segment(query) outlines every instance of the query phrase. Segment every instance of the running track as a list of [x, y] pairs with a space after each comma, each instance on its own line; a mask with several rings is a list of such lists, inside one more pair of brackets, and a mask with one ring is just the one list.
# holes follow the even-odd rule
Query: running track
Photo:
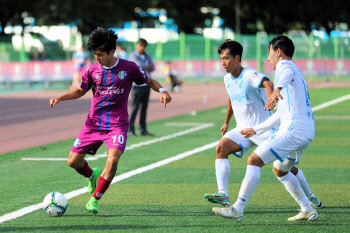
[[[10, 152], [47, 144], [63, 140], [72, 139], [77, 136], [84, 124], [90, 105], [91, 93], [77, 100], [60, 102], [56, 107], [49, 108], [49, 99], [65, 93], [65, 91], [38, 91], [34, 92], [4, 94], [0, 94], [0, 155]], [[228, 98], [224, 85], [221, 81], [216, 83], [197, 83], [185, 84], [183, 93], [172, 94], [173, 100], [165, 110], [159, 99], [159, 93], [151, 92], [147, 120], [149, 122], [189, 113], [226, 105]], [[325, 88], [326, 87], [350, 87], [350, 82], [321, 83], [308, 83], [309, 87]], [[156, 134], [150, 127], [149, 131]], [[138, 118], [135, 122], [138, 123]]]

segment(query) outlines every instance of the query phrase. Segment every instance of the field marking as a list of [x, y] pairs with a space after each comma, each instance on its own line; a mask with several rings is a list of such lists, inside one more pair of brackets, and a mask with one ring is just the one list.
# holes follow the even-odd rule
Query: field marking
[[332, 100], [319, 105], [312, 108], [313, 112], [323, 109], [330, 106], [350, 99], [350, 94], [348, 95], [346, 95]]
[[[162, 160], [146, 166], [142, 167], [136, 169], [122, 174], [115, 177], [114, 178], [111, 183], [113, 184], [123, 180], [131, 177], [148, 171], [170, 163], [184, 158], [189, 156], [206, 150], [215, 147], [219, 141], [213, 142], [200, 147], [190, 150], [169, 158]], [[33, 212], [42, 208], [42, 203], [37, 203], [39, 204], [32, 205], [4, 215], [0, 217], [0, 224], [5, 223], [3, 222], [9, 221]], [[86, 193], [87, 193], [89, 188], [85, 187], [80, 189], [64, 194], [68, 200], [70, 199]]]
[[[215, 126], [214, 125], [214, 123], [181, 123], [169, 122], [164, 124], [167, 126], [197, 126], [192, 128], [182, 131], [169, 135], [145, 141], [127, 146], [125, 150], [133, 150], [133, 149], [159, 142], [167, 140], [181, 136], [194, 132], [207, 128]], [[69, 159], [67, 158], [21, 158], [21, 160], [28, 161], [66, 161]], [[96, 155], [91, 157], [87, 157], [86, 160], [95, 160], [106, 157], [108, 156], [106, 151], [106, 153]]]
[[315, 119], [326, 120], [350, 120], [350, 116], [314, 116]]

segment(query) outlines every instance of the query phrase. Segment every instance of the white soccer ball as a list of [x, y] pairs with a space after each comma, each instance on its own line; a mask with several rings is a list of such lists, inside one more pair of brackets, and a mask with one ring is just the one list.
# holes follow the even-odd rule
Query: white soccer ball
[[49, 216], [54, 217], [58, 217], [62, 216], [65, 212], [68, 206], [68, 202], [66, 198], [62, 193], [56, 192], [52, 192], [48, 194], [47, 194], [44, 199], [43, 202], [43, 208], [44, 210]]

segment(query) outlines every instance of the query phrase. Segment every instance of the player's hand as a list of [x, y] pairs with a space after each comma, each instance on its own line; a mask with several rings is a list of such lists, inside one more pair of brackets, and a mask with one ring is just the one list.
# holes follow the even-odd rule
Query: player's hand
[[221, 131], [222, 135], [226, 134], [228, 128], [228, 124], [224, 124], [221, 128]]
[[272, 93], [269, 98], [272, 100], [270, 101], [278, 102], [280, 98], [281, 99], [283, 100], [283, 98], [281, 94], [280, 93], [280, 88], [275, 88], [273, 92]]
[[243, 138], [247, 138], [251, 137], [256, 134], [256, 133], [253, 128], [246, 128], [244, 129], [239, 131], [239, 133], [240, 133], [245, 137]]
[[267, 101], [264, 108], [266, 110], [273, 110], [275, 106], [275, 102], [270, 96], [269, 98], [268, 96]]
[[50, 101], [50, 107], [52, 107], [59, 103], [60, 102], [59, 98], [51, 98]]
[[166, 108], [166, 104], [170, 102], [171, 102], [172, 98], [168, 92], [166, 91], [164, 91], [161, 93], [160, 100], [164, 105], [164, 108]]

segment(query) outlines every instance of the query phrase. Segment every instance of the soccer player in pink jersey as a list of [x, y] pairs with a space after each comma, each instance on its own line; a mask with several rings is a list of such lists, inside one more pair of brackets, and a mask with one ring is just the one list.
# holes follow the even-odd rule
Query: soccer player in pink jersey
[[[91, 65], [87, 71], [83, 75], [80, 87], [65, 94], [57, 98], [50, 99], [50, 106], [52, 107], [62, 101], [80, 98], [92, 88], [93, 96], [91, 102], [91, 107], [84, 126], [73, 145], [68, 159], [68, 165], [87, 178], [89, 185], [89, 192], [93, 194], [86, 206], [87, 210], [95, 214], [98, 213], [98, 201], [106, 191], [116, 173], [118, 161], [125, 149], [129, 124], [128, 109], [127, 109], [129, 93], [133, 82], [139, 85], [145, 83], [151, 87], [154, 91], [161, 93], [160, 100], [165, 106], [170, 102], [172, 98], [165, 88], [160, 85], [160, 83], [147, 76], [146, 72], [134, 63], [114, 56], [118, 36], [111, 30], [101, 28], [97, 28], [91, 34], [88, 41], [88, 49], [93, 52], [97, 62]], [[104, 142], [108, 150], [108, 155], [106, 166], [102, 172], [99, 168], [91, 169], [87, 162], [84, 158], [86, 154], [90, 154], [94, 155]]]

